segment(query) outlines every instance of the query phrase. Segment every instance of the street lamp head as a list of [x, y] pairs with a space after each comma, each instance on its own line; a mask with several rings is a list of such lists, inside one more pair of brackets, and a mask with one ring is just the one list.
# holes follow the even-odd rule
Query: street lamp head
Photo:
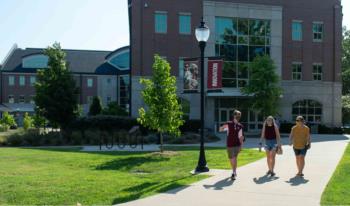
[[195, 29], [195, 33], [197, 41], [200, 42], [207, 42], [209, 38], [210, 34], [210, 29], [206, 26], [204, 20], [203, 22], [203, 17], [200, 25], [200, 26]]

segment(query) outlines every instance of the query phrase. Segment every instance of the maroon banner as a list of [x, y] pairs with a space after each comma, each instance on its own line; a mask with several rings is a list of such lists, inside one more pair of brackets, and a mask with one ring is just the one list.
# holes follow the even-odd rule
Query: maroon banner
[[221, 59], [209, 59], [208, 62], [208, 75], [207, 88], [210, 90], [221, 89], [222, 87], [222, 76], [223, 60]]

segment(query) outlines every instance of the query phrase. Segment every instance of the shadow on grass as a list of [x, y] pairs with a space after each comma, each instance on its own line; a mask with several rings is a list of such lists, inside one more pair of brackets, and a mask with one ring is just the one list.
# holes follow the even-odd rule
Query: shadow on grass
[[224, 179], [219, 181], [212, 185], [204, 185], [203, 184], [204, 188], [208, 189], [221, 190], [225, 187], [231, 186], [232, 185], [234, 181], [231, 180], [231, 178], [226, 178]]
[[275, 180], [279, 179], [280, 178], [275, 176], [273, 177], [269, 177], [268, 175], [264, 175], [264, 176], [257, 178], [253, 178], [253, 181], [257, 184], [262, 184], [274, 181]]
[[296, 176], [292, 178], [291, 178], [287, 181], [285, 182], [288, 183], [292, 186], [298, 186], [302, 184], [305, 184], [309, 182], [310, 181], [305, 179], [302, 177]]
[[123, 197], [118, 197], [113, 200], [112, 204], [117, 204], [124, 203], [130, 201], [140, 199], [143, 195], [147, 194], [146, 195], [154, 193], [160, 193], [165, 192], [169, 194], [175, 194], [180, 191], [188, 187], [188, 186], [184, 184], [178, 183], [178, 181], [183, 180], [190, 177], [191, 176], [185, 177], [178, 179], [162, 183], [158, 182], [148, 182], [144, 183], [124, 189], [123, 192], [131, 193], [129, 195], [121, 196]]
[[103, 164], [97, 166], [96, 169], [97, 170], [117, 170], [124, 169], [129, 170], [135, 167], [141, 166], [142, 164], [147, 163], [158, 162], [169, 161], [170, 159], [171, 158], [163, 157], [143, 156], [136, 156], [132, 157], [125, 158], [119, 159], [117, 159], [103, 163]]

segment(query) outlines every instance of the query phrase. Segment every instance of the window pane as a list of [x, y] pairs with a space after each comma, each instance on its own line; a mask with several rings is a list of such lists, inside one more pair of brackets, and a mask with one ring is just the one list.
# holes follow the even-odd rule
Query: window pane
[[180, 15], [179, 18], [179, 32], [182, 34], [191, 34], [191, 16], [189, 15]]
[[297, 41], [303, 40], [302, 39], [302, 26], [301, 22], [293, 22], [292, 25], [292, 40]]
[[225, 62], [224, 64], [223, 75], [222, 73], [223, 78], [236, 78], [236, 62]]
[[248, 46], [239, 45], [238, 48], [238, 61], [248, 61]]
[[237, 87], [236, 80], [237, 79], [224, 79], [224, 77], [222, 81], [223, 87], [235, 88]]
[[165, 13], [156, 13], [155, 16], [155, 32], [158, 33], [166, 33], [167, 31], [167, 14]]
[[248, 20], [244, 19], [238, 19], [238, 34], [241, 35], [248, 35]]
[[257, 46], [250, 46], [249, 48], [250, 52], [249, 55], [250, 53], [249, 59], [250, 57], [250, 61], [253, 61], [256, 56], [260, 55], [264, 55], [265, 53], [265, 47]]
[[241, 87], [245, 87], [248, 83], [248, 80], [246, 79], [239, 79], [238, 82], [238, 87], [243, 88]]
[[238, 65], [238, 78], [248, 79], [249, 70], [248, 68], [248, 64], [246, 63], [239, 62]]
[[249, 20], [249, 35], [258, 36], [265, 36], [265, 31], [266, 33], [265, 26], [265, 21], [263, 20]]
[[231, 61], [236, 61], [237, 57], [237, 46], [235, 45], [229, 45], [225, 44], [220, 46], [220, 56], [222, 56], [226, 59], [224, 60]]

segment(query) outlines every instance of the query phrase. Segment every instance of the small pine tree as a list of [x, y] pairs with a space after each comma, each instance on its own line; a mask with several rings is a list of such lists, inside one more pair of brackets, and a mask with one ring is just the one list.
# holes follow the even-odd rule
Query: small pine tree
[[91, 106], [90, 104], [89, 115], [91, 116], [95, 116], [99, 114], [101, 114], [102, 108], [102, 106], [100, 98], [96, 96], [94, 96], [93, 99]]
[[24, 130], [28, 130], [29, 128], [33, 127], [33, 122], [34, 122], [32, 117], [27, 114], [29, 113], [25, 113], [24, 116], [23, 122], [23, 126]]
[[145, 87], [141, 94], [144, 101], [147, 106], [147, 111], [143, 108], [139, 108], [139, 116], [138, 121], [143, 125], [152, 129], [156, 130], [160, 135], [160, 151], [163, 152], [163, 138], [162, 133], [168, 133], [173, 134], [179, 137], [180, 133], [179, 127], [185, 122], [181, 119], [183, 114], [176, 92], [177, 87], [176, 84], [176, 78], [170, 74], [171, 67], [168, 62], [156, 54], [154, 58], [155, 60], [153, 66], [152, 79], [146, 79], [142, 78], [139, 82], [145, 86]]

